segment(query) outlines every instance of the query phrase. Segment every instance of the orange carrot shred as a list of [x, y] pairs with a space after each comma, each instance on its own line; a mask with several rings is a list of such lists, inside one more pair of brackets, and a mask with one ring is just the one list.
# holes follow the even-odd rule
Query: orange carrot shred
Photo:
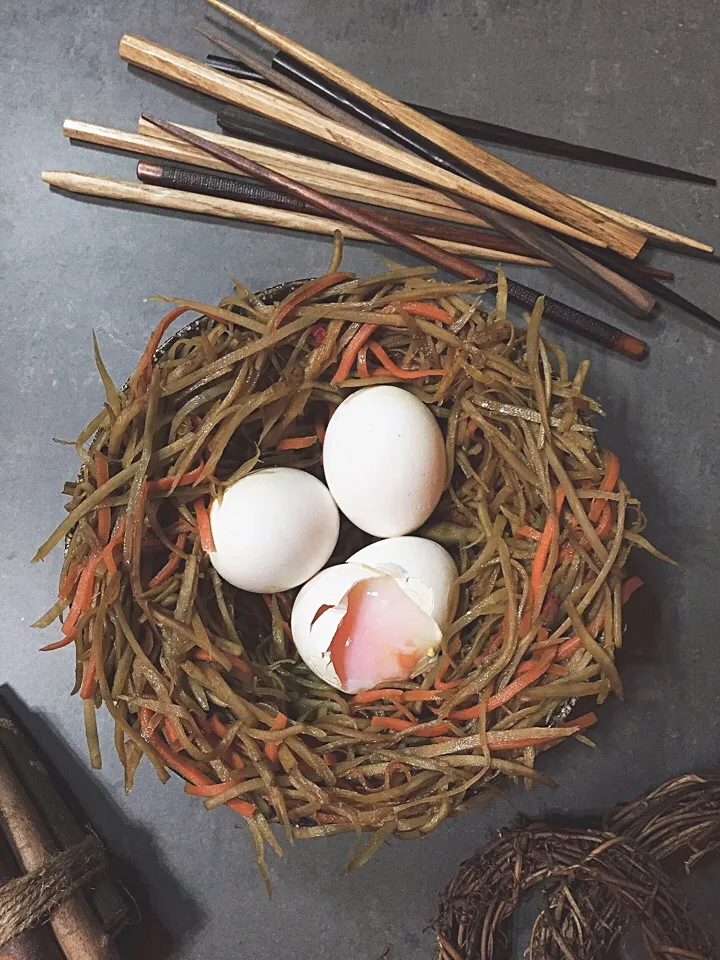
[[[273, 763], [277, 760], [279, 749], [279, 743], [275, 742], [267, 742], [265, 745], [265, 753], [268, 760]], [[271, 730], [283, 730], [287, 725], [288, 719], [285, 714], [278, 712], [271, 726]]]
[[339, 283], [353, 277], [350, 273], [337, 272], [325, 275], [304, 284], [286, 298], [283, 302], [279, 304], [268, 326], [268, 331], [275, 331], [289, 315], [299, 306], [310, 298]]
[[305, 449], [310, 447], [317, 443], [317, 436], [306, 436], [304, 437], [293, 437], [281, 439], [276, 446], [277, 451], [290, 450], [296, 450]]
[[[199, 787], [204, 786], [214, 785], [213, 781], [199, 770], [193, 762], [173, 752], [152, 727], [152, 711], [147, 708], [141, 708], [140, 713], [141, 731], [143, 738], [149, 742], [166, 765], [194, 785]], [[248, 817], [254, 813], [256, 809], [254, 805], [236, 798], [227, 802], [226, 805], [243, 816]]]
[[133, 396], [138, 396], [141, 386], [147, 382], [147, 374], [152, 364], [153, 357], [167, 328], [179, 317], [192, 308], [180, 306], [169, 311], [159, 322], [150, 337], [135, 372], [130, 379], [130, 385]]
[[376, 324], [365, 323], [359, 329], [347, 345], [344, 351], [339, 365], [331, 381], [332, 385], [343, 381], [349, 377], [351, 370], [359, 351], [374, 333], [377, 328]]
[[449, 325], [453, 323], [453, 319], [446, 310], [432, 303], [421, 301], [407, 301], [400, 304], [402, 308], [409, 313], [424, 317], [430, 319]]
[[644, 585], [644, 581], [639, 576], [632, 576], [623, 583], [621, 590], [621, 603], [624, 604], [628, 601], [635, 592], [638, 589]]
[[541, 533], [532, 527], [525, 525], [518, 528], [517, 535], [527, 539], [531, 539], [537, 541], [541, 540]]
[[[488, 712], [498, 708], [506, 703], [528, 686], [538, 680], [548, 669], [554, 658], [556, 652], [554, 648], [549, 648], [537, 661], [530, 661], [530, 666], [520, 675], [515, 677], [509, 684], [496, 694], [489, 698], [487, 705]], [[482, 705], [478, 704], [469, 708], [454, 711], [448, 716], [454, 720], [464, 720], [475, 719], [480, 716]]]
[[126, 524], [126, 517], [123, 517], [115, 533], [101, 552], [101, 558], [110, 574], [116, 573], [118, 569], [113, 556], [113, 552], [114, 548], [120, 545], [123, 541]]
[[173, 475], [169, 475], [156, 480], [148, 481], [147, 486], [148, 492], [152, 492], [169, 490], [175, 487], [184, 486], [192, 484], [201, 477], [206, 465], [202, 461], [197, 467], [179, 476]]
[[445, 376], [445, 370], [441, 369], [409, 370], [405, 370], [397, 366], [391, 359], [383, 348], [378, 344], [371, 341], [368, 345], [369, 349], [387, 371], [399, 379], [406, 380], [418, 379], [430, 376]]
[[77, 582], [83, 567], [73, 560], [69, 565], [65, 576], [59, 590], [59, 599], [65, 599], [69, 598], [73, 588]]
[[356, 704], [362, 704], [375, 702], [379, 700], [399, 698], [402, 697], [404, 691], [392, 688], [386, 688], [378, 690], [369, 690], [355, 694], [352, 702]]
[[[608, 451], [608, 457], [605, 475], [602, 481], [600, 489], [604, 492], [609, 492], [613, 491], [619, 479], [620, 471], [620, 463], [618, 457], [613, 453]], [[602, 510], [608, 501], [601, 498], [597, 498], [593, 500], [588, 516], [591, 522], [595, 523], [600, 517]]]
[[[183, 558], [180, 553], [173, 552], [166, 563], [148, 583], [148, 588], [154, 588], [166, 582], [178, 568]], [[179, 551], [184, 549], [187, 537], [184, 533], [181, 533], [176, 540], [176, 546]]]
[[208, 510], [203, 499], [199, 498], [193, 502], [193, 508], [196, 516], [198, 532], [202, 549], [208, 553], [215, 552], [215, 545], [212, 532]]
[[86, 562], [80, 575], [69, 614], [61, 628], [66, 637], [72, 638], [78, 621], [91, 607], [95, 570], [100, 558], [100, 552], [91, 555]]

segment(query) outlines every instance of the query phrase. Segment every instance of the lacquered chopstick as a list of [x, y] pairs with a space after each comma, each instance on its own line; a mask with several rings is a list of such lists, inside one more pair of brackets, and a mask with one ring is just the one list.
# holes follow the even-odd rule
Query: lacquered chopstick
[[[311, 213], [314, 209], [305, 202], [295, 199], [285, 192], [246, 178], [215, 173], [189, 166], [141, 161], [137, 166], [137, 175], [140, 182], [248, 203], [275, 207], [301, 213]], [[373, 208], [371, 213], [379, 220], [395, 228], [415, 235], [460, 243], [533, 259], [532, 254], [520, 245], [490, 231], [443, 222], [424, 217], [395, 213], [390, 213]]]
[[[286, 128], [271, 124], [259, 132], [253, 126], [253, 115], [229, 105], [220, 108], [217, 115], [217, 121], [220, 127], [233, 135], [250, 137], [268, 145], [303, 153], [309, 156], [370, 171], [372, 166], [369, 162], [360, 167], [355, 156], [349, 159], [347, 153], [340, 154], [324, 142], [305, 136], [295, 144], [286, 134]], [[601, 211], [607, 216], [644, 234], [651, 244], [668, 248], [686, 255], [712, 255], [713, 247], [695, 239], [577, 196], [585, 204]], [[387, 170], [376, 165], [372, 171], [387, 176]], [[455, 200], [446, 195], [446, 202], [455, 205]], [[392, 171], [392, 176], [398, 178], [398, 171]]]
[[[489, 142], [547, 155], [615, 169], [712, 186], [717, 186], [717, 180], [694, 172], [605, 150], [572, 143], [563, 140], [521, 131], [511, 127], [456, 115], [426, 106], [408, 102], [408, 106], [465, 136]], [[208, 65], [241, 79], [265, 82], [265, 78], [233, 58], [210, 54], [204, 59]], [[272, 62], [273, 69], [299, 81], [302, 74], [309, 76], [310, 71], [291, 56], [278, 51]]]
[[[252, 176], [274, 185], [311, 204], [316, 210], [333, 214], [459, 275], [487, 283], [497, 283], [497, 274], [462, 258], [447, 253], [434, 245], [380, 223], [366, 212], [358, 210], [275, 172], [213, 142], [151, 115], [143, 114], [146, 120]], [[635, 360], [643, 359], [647, 352], [647, 343], [612, 326], [550, 298], [545, 298], [545, 314], [547, 318]], [[511, 299], [531, 309], [541, 295], [536, 291], [509, 280], [507, 293]]]
[[[641, 287], [604, 265], [597, 264], [592, 258], [577, 252], [561, 240], [535, 225], [493, 210], [485, 205], [464, 202], [468, 209], [489, 222], [495, 229], [528, 247], [534, 255], [549, 261], [567, 275], [625, 311], [637, 316], [647, 316], [654, 307], [655, 298]], [[285, 91], [298, 98], [308, 106], [315, 107], [319, 95], [341, 111], [360, 121], [366, 131], [380, 133], [426, 160], [460, 177], [480, 183], [477, 171], [456, 160], [450, 153], [388, 117], [385, 113], [359, 99], [322, 76], [316, 76], [313, 90], [297, 89], [297, 84]], [[204, 34], [211, 41], [253, 67], [260, 66], [269, 76], [272, 72], [242, 50], [223, 40]]]
[[450, 155], [458, 162], [493, 180], [519, 197], [566, 223], [594, 237], [623, 255], [635, 257], [646, 240], [641, 234], [626, 229], [586, 206], [430, 119], [289, 38], [219, 0], [206, 0], [210, 5], [279, 49], [310, 67], [354, 97], [358, 98], [393, 121]]

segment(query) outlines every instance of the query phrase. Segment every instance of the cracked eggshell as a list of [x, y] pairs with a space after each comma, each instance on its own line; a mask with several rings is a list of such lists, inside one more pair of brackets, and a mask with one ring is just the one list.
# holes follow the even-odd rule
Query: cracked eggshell
[[[336, 689], [342, 689], [342, 685], [331, 660], [329, 648], [336, 631], [346, 612], [346, 596], [355, 583], [383, 575], [382, 573], [359, 563], [347, 563], [323, 569], [299, 591], [293, 607], [291, 617], [291, 631], [298, 653], [309, 668], [321, 679]], [[318, 611], [325, 607], [330, 607], [318, 616]]]
[[393, 576], [408, 595], [444, 629], [452, 621], [457, 607], [459, 588], [457, 583], [458, 572], [453, 558], [439, 543], [422, 537], [405, 536], [385, 539], [373, 543], [362, 549], [349, 558], [348, 564], [359, 563]]

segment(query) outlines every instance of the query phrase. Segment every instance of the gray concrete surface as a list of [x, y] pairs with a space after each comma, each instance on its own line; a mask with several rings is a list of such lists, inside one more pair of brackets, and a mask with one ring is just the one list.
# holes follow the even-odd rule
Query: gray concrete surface
[[[205, 16], [202, 1], [6, 0], [0, 11], [2, 146], [0, 388], [2, 403], [0, 680], [9, 682], [34, 712], [33, 727], [47, 741], [46, 719], [79, 758], [67, 770], [91, 808], [113, 826], [113, 843], [147, 881], [156, 910], [178, 939], [177, 958], [246, 957], [281, 960], [351, 956], [356, 960], [430, 958], [435, 894], [461, 859], [517, 812], [591, 812], [631, 796], [668, 776], [718, 762], [718, 623], [720, 616], [718, 457], [720, 346], [718, 335], [670, 307], [651, 323], [620, 318], [553, 274], [516, 270], [511, 273], [648, 337], [653, 351], [642, 367], [564, 337], [572, 358], [592, 355], [591, 389], [606, 406], [601, 438], [622, 456], [625, 480], [644, 503], [653, 542], [681, 561], [678, 569], [642, 557], [637, 563], [660, 600], [660, 625], [644, 655], [626, 667], [627, 701], [603, 706], [595, 752], [577, 745], [549, 756], [543, 766], [561, 782], [557, 791], [513, 792], [478, 813], [453, 821], [422, 842], [391, 843], [362, 872], [341, 876], [352, 839], [302, 844], [271, 865], [275, 895], [269, 903], [255, 870], [249, 840], [229, 811], [207, 814], [173, 782], [164, 787], [145, 769], [132, 796], [123, 796], [121, 769], [108, 748], [103, 772], [87, 778], [80, 704], [68, 698], [72, 677], [71, 654], [42, 655], [31, 622], [52, 601], [61, 557], [32, 568], [29, 557], [62, 516], [61, 482], [75, 473], [74, 453], [52, 439], [73, 437], [102, 401], [92, 363], [91, 331], [95, 329], [111, 372], [121, 381], [134, 364], [159, 308], [143, 299], [157, 291], [213, 301], [227, 293], [231, 273], [255, 288], [321, 271], [330, 253], [328, 240], [84, 201], [50, 192], [40, 181], [41, 169], [73, 169], [133, 178], [131, 158], [74, 147], [62, 138], [61, 121], [69, 116], [131, 129], [143, 108], [172, 119], [213, 127], [212, 104], [130, 70], [116, 56], [122, 32], [138, 33], [201, 58], [208, 50], [191, 28]], [[251, 12], [397, 95], [430, 105], [717, 174], [719, 8], [715, 0], [524, 0], [365, 0], [336, 4], [253, 0]], [[718, 191], [526, 155], [521, 163], [567, 189], [709, 240], [720, 240]], [[658, 251], [652, 261], [677, 270], [677, 288], [718, 314], [720, 267]], [[358, 272], [377, 268], [378, 248], [350, 243], [345, 263]], [[709, 873], [694, 883], [710, 914]]]

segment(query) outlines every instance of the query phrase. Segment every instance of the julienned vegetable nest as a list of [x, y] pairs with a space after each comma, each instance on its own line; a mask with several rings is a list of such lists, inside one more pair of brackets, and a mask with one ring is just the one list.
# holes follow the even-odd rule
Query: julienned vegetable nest
[[[583, 391], [587, 360], [571, 375], [563, 350], [540, 336], [541, 302], [521, 331], [508, 321], [503, 277], [491, 313], [480, 306], [478, 284], [437, 284], [428, 268], [400, 269], [360, 280], [334, 270], [320, 278], [254, 295], [239, 285], [218, 307], [186, 302], [170, 312], [156, 328], [127, 387], [116, 390], [95, 351], [107, 401], [77, 440], [82, 467], [78, 482], [66, 485], [68, 517], [38, 552], [37, 560], [67, 539], [58, 602], [38, 624], [46, 625], [64, 613], [63, 638], [48, 648], [75, 643], [76, 674], [93, 766], [101, 766], [95, 711], [104, 703], [116, 722], [115, 742], [129, 789], [144, 755], [164, 781], [175, 770], [209, 810], [225, 803], [247, 819], [262, 870], [264, 842], [281, 851], [268, 824], [282, 824], [288, 838], [322, 837], [350, 831], [372, 831], [370, 841], [352, 863], [358, 866], [388, 836], [419, 837], [434, 830], [446, 817], [484, 801], [487, 783], [498, 774], [548, 782], [535, 767], [537, 755], [594, 723], [594, 713], [569, 718], [576, 698], [623, 694], [613, 657], [622, 637], [622, 605], [636, 580], [622, 581], [625, 563], [632, 546], [646, 547], [641, 509], [620, 479], [618, 458], [598, 447], [588, 416], [601, 410]], [[209, 499], [259, 465], [295, 466], [322, 477], [322, 438], [330, 413], [350, 392], [377, 383], [401, 384], [429, 406], [446, 436], [449, 483], [438, 507], [421, 534], [448, 547], [461, 571], [459, 611], [436, 657], [422, 660], [411, 680], [353, 698], [316, 679], [295, 653], [288, 622], [294, 595], [245, 595], [219, 578], [206, 556]], [[371, 539], [344, 521], [333, 563], [342, 562]], [[167, 327], [187, 309], [202, 315], [157, 351]]]

